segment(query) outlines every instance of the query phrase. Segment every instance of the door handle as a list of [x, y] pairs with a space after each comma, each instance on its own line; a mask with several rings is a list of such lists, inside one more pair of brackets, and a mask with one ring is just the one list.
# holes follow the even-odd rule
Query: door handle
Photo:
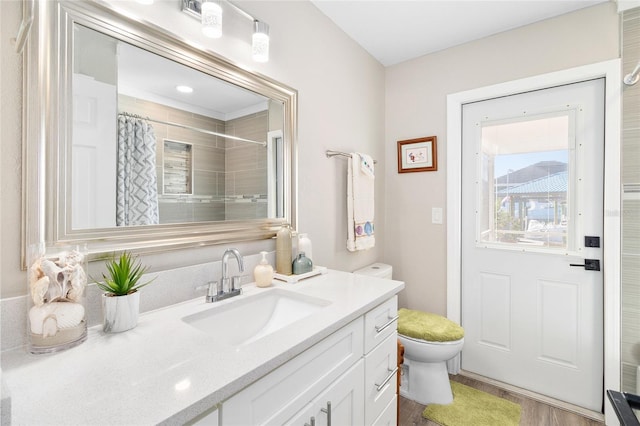
[[600, 261], [596, 259], [584, 259], [584, 264], [570, 264], [570, 266], [577, 267], [584, 267], [585, 270], [598, 271], [600, 271]]

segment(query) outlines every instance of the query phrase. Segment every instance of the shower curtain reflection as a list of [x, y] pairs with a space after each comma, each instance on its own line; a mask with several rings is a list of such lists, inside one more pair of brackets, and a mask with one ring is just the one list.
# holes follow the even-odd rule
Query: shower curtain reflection
[[146, 120], [124, 113], [118, 115], [117, 177], [117, 191], [116, 226], [149, 225], [159, 224], [158, 197], [156, 162], [156, 140], [152, 126]]

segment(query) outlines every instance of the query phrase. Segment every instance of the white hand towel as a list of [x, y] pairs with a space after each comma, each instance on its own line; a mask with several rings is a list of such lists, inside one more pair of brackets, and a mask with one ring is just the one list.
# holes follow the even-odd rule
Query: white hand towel
[[348, 231], [347, 250], [352, 251], [365, 250], [375, 246], [374, 225], [374, 187], [375, 177], [373, 161], [369, 155], [356, 153], [352, 153], [348, 161], [348, 179], [347, 197]]

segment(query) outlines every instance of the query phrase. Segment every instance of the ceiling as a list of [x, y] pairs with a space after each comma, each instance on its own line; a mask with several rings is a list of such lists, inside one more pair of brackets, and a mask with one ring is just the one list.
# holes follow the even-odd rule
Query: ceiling
[[[268, 109], [268, 101], [266, 97], [201, 72], [124, 42], [118, 42], [118, 93], [143, 99], [225, 121]], [[194, 90], [190, 93], [182, 93], [175, 89], [179, 85], [187, 85]], [[140, 70], [154, 70], [151, 74]]]
[[386, 67], [414, 58], [522, 26], [608, 1], [605, 0], [391, 0], [311, 0], [313, 4], [332, 20], [340, 28]]

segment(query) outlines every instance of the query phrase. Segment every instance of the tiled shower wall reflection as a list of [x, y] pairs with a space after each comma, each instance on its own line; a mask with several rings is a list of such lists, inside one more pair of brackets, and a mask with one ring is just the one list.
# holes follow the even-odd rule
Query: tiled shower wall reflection
[[[640, 387], [637, 387], [637, 373], [640, 362], [640, 82], [633, 86], [624, 86], [623, 99], [622, 142], [622, 181], [623, 185], [622, 204], [622, 242], [621, 287], [621, 331], [622, 391], [640, 393]], [[624, 12], [622, 25], [623, 65], [623, 75], [632, 71], [640, 59], [640, 8], [635, 8]]]
[[[256, 144], [228, 140], [226, 146], [226, 201], [226, 220], [242, 220], [262, 218], [267, 218], [267, 149], [263, 146]], [[269, 127], [268, 110], [226, 121], [225, 134], [236, 136], [256, 141], [265, 141]]]
[[[161, 224], [201, 221], [213, 221], [261, 218], [267, 217], [267, 187], [266, 150], [263, 146], [245, 142], [225, 141], [225, 138], [182, 128], [153, 122], [153, 126], [158, 148], [156, 162], [157, 166], [160, 220]], [[174, 122], [219, 133], [232, 135], [259, 141], [265, 141], [268, 129], [268, 110], [232, 120], [223, 121], [132, 97], [119, 95], [118, 104], [120, 112], [126, 112], [163, 121]], [[193, 144], [193, 194], [179, 197], [163, 194], [163, 139]]]

